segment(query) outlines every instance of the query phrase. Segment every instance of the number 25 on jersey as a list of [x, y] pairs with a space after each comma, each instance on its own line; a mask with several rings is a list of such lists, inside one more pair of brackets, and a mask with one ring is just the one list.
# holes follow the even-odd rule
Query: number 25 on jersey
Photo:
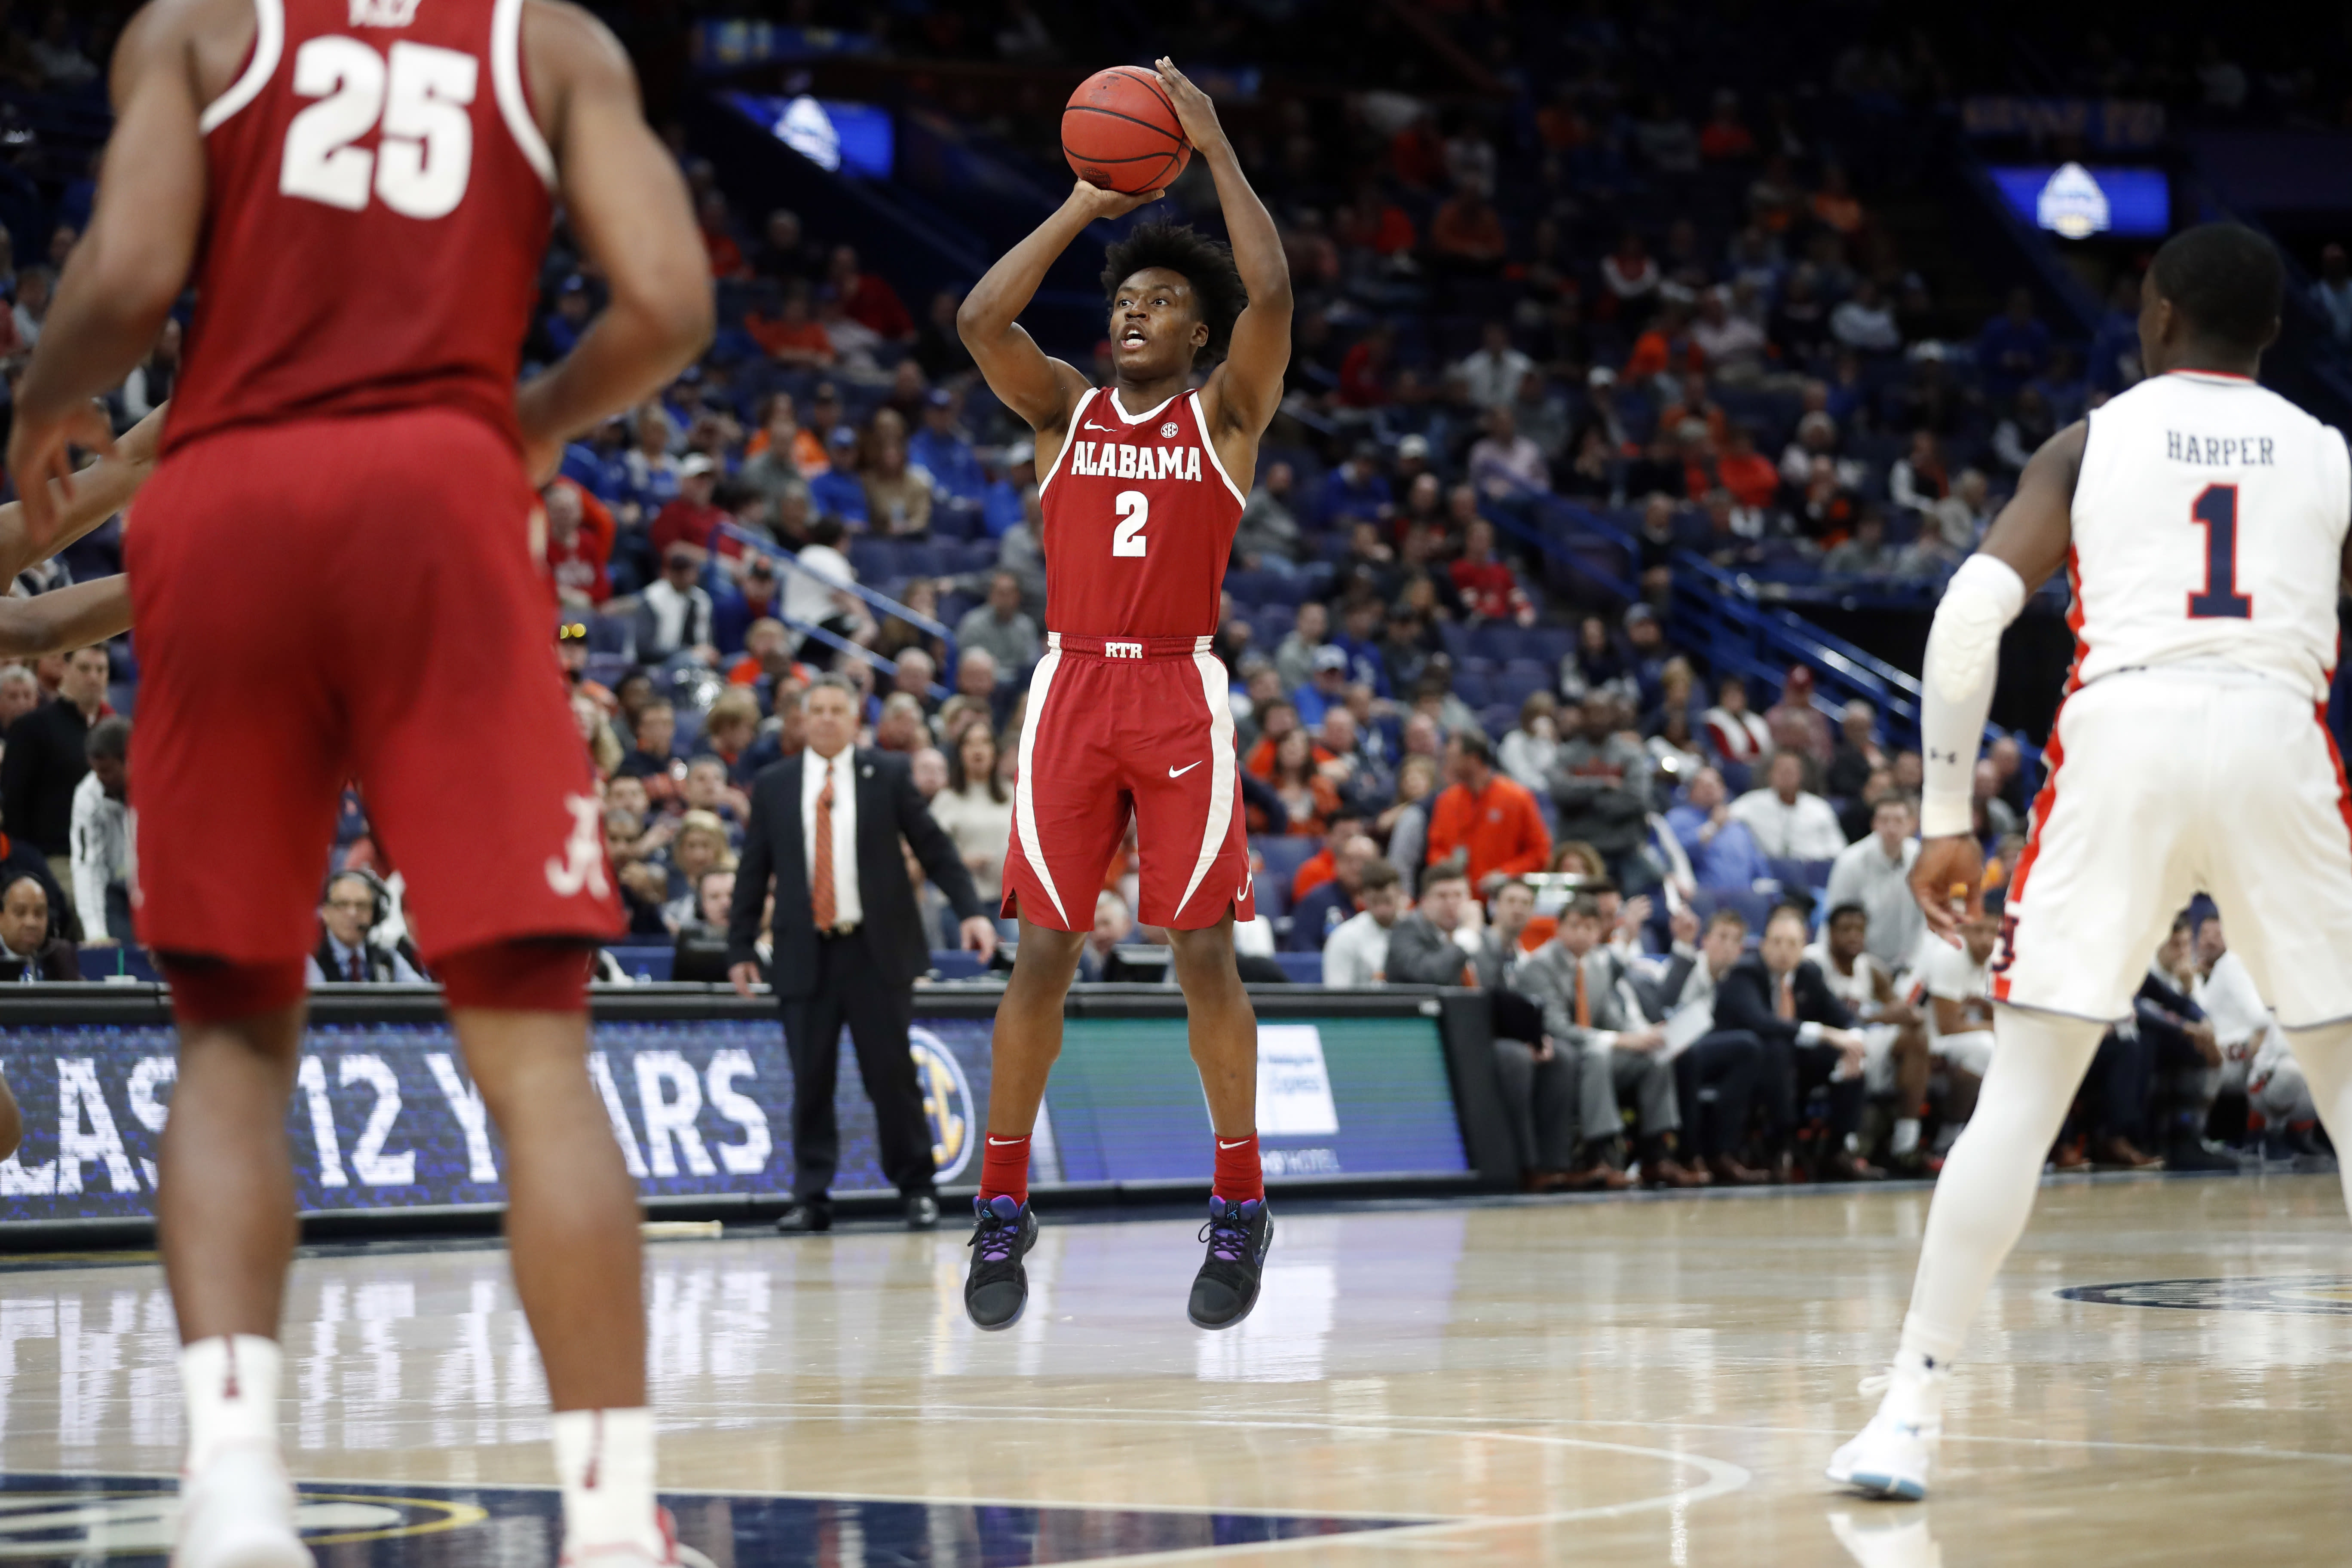
[[[396, 214], [427, 221], [447, 216], [462, 201], [470, 174], [473, 128], [468, 110], [476, 96], [480, 68], [473, 56], [446, 48], [402, 41], [392, 44], [388, 59], [367, 44], [343, 36], [322, 36], [306, 41], [296, 55], [291, 86], [299, 96], [319, 100], [296, 116], [288, 128], [278, 186], [282, 194], [354, 212], [366, 209], [372, 193]], [[372, 129], [381, 130], [375, 152], [352, 145]]]

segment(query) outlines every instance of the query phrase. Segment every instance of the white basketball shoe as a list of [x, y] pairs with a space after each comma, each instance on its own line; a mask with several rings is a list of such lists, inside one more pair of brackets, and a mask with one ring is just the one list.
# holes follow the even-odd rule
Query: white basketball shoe
[[1879, 1408], [1863, 1432], [1835, 1452], [1826, 1472], [1829, 1480], [1868, 1495], [1900, 1500], [1923, 1500], [1940, 1441], [1942, 1397], [1950, 1374], [1946, 1369], [1899, 1365], [1888, 1373], [1866, 1379], [1861, 1386], [1864, 1394], [1885, 1391]]
[[583, 1546], [567, 1538], [557, 1568], [688, 1568], [688, 1564], [707, 1563], [709, 1560], [679, 1545], [673, 1516], [667, 1508], [656, 1509], [662, 1546], [657, 1555], [637, 1542]]
[[222, 1445], [210, 1458], [200, 1473], [183, 1476], [180, 1510], [172, 1568], [316, 1568], [314, 1557], [300, 1541], [294, 1523], [295, 1493], [275, 1444], [243, 1442]]

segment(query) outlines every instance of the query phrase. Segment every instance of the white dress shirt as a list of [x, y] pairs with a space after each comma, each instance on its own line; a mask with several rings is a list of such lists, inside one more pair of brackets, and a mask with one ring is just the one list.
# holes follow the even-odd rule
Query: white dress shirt
[[1901, 972], [1914, 964], [1926, 930], [1925, 919], [1911, 890], [1908, 878], [1920, 852], [1917, 839], [1906, 839], [1899, 856], [1890, 860], [1874, 832], [1857, 840], [1836, 855], [1824, 898], [1830, 910], [1850, 902], [1861, 906], [1867, 915], [1866, 950], [1891, 972]]
[[816, 863], [816, 805], [828, 771], [835, 782], [831, 811], [835, 914], [842, 926], [854, 926], [862, 921], [856, 837], [856, 813], [855, 747], [845, 746], [827, 763], [812, 750], [803, 752], [802, 803], [805, 862], [814, 879]]
[[1370, 911], [1361, 911], [1341, 923], [1325, 942], [1323, 984], [1331, 987], [1360, 988], [1382, 984], [1391, 928], [1380, 925]]
[[1792, 803], [1783, 803], [1769, 787], [1754, 790], [1733, 802], [1729, 815], [1748, 826], [1765, 857], [1807, 860], [1832, 860], [1848, 847], [1833, 809], [1822, 797], [1801, 791]]

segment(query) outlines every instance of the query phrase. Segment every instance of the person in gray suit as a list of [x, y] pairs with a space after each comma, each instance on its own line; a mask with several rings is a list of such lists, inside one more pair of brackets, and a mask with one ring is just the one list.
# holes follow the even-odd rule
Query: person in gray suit
[[1600, 943], [1603, 923], [1597, 900], [1580, 894], [1562, 913], [1557, 936], [1519, 967], [1524, 990], [1544, 1008], [1545, 1029], [1555, 1047], [1578, 1052], [1579, 1101], [1585, 1142], [1583, 1159], [1573, 1173], [1579, 1182], [1612, 1188], [1627, 1185], [1621, 1105], [1629, 1097], [1638, 1107], [1639, 1157], [1644, 1185], [1685, 1187], [1709, 1184], [1708, 1175], [1683, 1165], [1675, 1153], [1679, 1115], [1674, 1074], [1665, 1054], [1664, 1030], [1646, 1022], [1621, 962]]
[[1586, 1190], [1624, 1183], [1621, 1174], [1602, 1164], [1584, 1173], [1571, 1170], [1578, 1133], [1580, 1054], [1546, 1035], [1543, 1007], [1524, 993], [1521, 972], [1533, 957], [1521, 948], [1521, 935], [1534, 912], [1534, 893], [1528, 883], [1515, 878], [1499, 884], [1489, 903], [1489, 928], [1471, 962], [1477, 979], [1490, 997], [1496, 1078], [1520, 1156], [1523, 1191]]

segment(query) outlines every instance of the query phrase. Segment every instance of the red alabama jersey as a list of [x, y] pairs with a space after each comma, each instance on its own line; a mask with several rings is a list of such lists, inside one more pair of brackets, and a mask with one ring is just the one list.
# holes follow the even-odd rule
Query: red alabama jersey
[[254, 0], [257, 28], [244, 70], [203, 113], [208, 193], [195, 280], [198, 300], [166, 433], [171, 448], [226, 427], [436, 405], [474, 414], [515, 442], [514, 389], [551, 216], [554, 164], [526, 100], [520, 42], [522, 0]]
[[1218, 630], [1220, 592], [1244, 499], [1222, 467], [1205, 431], [1197, 393], [1185, 393], [1142, 415], [1128, 416], [1110, 389], [1094, 388], [1079, 401], [1055, 463], [1040, 484], [1048, 631], [1084, 637], [1211, 637]]

